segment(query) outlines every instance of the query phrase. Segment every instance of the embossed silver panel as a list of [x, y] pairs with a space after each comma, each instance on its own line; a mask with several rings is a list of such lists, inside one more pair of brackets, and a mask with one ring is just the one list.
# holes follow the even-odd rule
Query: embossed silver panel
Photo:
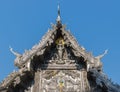
[[41, 76], [40, 81], [41, 84], [39, 86], [40, 88], [38, 89], [42, 90], [39, 92], [88, 92], [89, 88], [88, 79], [87, 81], [86, 75], [86, 71], [69, 70], [65, 71], [67, 70], [65, 70], [44, 70], [41, 72], [40, 73]]

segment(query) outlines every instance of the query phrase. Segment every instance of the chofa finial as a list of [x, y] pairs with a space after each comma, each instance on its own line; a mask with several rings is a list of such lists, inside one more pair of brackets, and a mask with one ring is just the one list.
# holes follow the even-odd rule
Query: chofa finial
[[94, 58], [102, 59], [100, 58], [104, 57], [108, 52], [108, 49], [104, 51], [104, 53]]
[[12, 53], [17, 57], [21, 57], [22, 55], [12, 50], [14, 49], [10, 46], [9, 47], [9, 48], [11, 52]]

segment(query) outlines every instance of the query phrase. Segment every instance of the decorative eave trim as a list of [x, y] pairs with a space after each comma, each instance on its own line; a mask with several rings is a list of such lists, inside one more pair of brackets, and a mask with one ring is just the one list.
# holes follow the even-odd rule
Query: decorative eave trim
[[[25, 67], [25, 68], [20, 69], [17, 71], [15, 71], [8, 75], [0, 84], [0, 91], [2, 91], [6, 89], [12, 84], [13, 85], [17, 85], [19, 83], [16, 82], [18, 78], [21, 79], [19, 78], [27, 73], [25, 72], [29, 72], [29, 69]], [[20, 79], [20, 81], [21, 81], [21, 80]]]

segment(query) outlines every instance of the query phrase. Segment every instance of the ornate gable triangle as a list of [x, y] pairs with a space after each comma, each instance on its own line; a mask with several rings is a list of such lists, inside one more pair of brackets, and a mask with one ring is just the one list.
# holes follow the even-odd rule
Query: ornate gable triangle
[[[64, 49], [66, 48], [72, 49], [71, 50], [71, 52], [74, 56], [79, 57], [84, 57], [82, 58], [87, 59], [86, 54], [87, 54], [85, 50], [79, 46], [77, 42], [73, 36], [72, 36], [70, 32], [65, 29], [65, 25], [62, 25], [60, 22], [60, 25], [57, 21], [57, 24], [53, 25], [52, 24], [52, 29], [47, 32], [43, 37], [39, 44], [35, 45], [36, 46], [33, 46], [31, 50], [27, 51], [23, 54], [21, 58], [16, 58], [15, 63], [17, 64], [15, 65], [22, 66], [27, 62], [29, 62], [29, 60], [33, 59], [34, 56], [39, 56], [44, 55], [42, 56], [47, 56], [47, 57], [50, 61], [50, 59], [52, 60], [53, 56], [52, 58], [53, 53], [54, 54], [58, 55], [53, 57], [57, 57], [55, 58], [59, 59], [58, 58], [64, 59], [69, 57], [69, 61], [71, 57], [72, 59], [72, 55], [66, 56], [64, 55], [66, 51], [66, 55], [69, 54], [70, 54], [70, 52]], [[61, 53], [61, 56], [56, 54]], [[49, 55], [51, 55], [51, 59], [49, 56]], [[60, 48], [61, 50], [62, 52], [60, 52]], [[62, 51], [63, 48], [64, 50]], [[56, 49], [56, 53], [55, 51]], [[48, 56], [47, 55], [48, 52]], [[45, 57], [44, 59], [46, 59]], [[60, 46], [62, 47], [59, 47]]]

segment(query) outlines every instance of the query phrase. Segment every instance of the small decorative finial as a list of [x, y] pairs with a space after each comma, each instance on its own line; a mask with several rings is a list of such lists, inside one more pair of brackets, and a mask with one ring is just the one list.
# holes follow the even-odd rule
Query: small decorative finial
[[13, 52], [13, 47], [12, 49], [10, 45], [9, 48], [11, 52], [12, 53], [17, 57], [21, 57], [22, 55], [14, 51]]
[[61, 21], [60, 12], [60, 5], [58, 3], [58, 13], [57, 22], [60, 21]]
[[104, 57], [108, 52], [108, 49], [104, 51], [104, 53], [94, 58], [102, 59], [100, 58]]

